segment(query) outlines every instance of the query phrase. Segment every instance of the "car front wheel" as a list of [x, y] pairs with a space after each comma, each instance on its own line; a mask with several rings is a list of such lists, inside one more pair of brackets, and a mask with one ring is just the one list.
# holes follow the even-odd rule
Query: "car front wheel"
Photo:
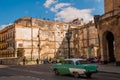
[[59, 75], [60, 74], [56, 68], [54, 71], [55, 75]]
[[86, 73], [86, 76], [87, 78], [91, 78], [92, 74], [93, 73]]
[[78, 72], [73, 72], [73, 76], [76, 78], [79, 78], [80, 76]]

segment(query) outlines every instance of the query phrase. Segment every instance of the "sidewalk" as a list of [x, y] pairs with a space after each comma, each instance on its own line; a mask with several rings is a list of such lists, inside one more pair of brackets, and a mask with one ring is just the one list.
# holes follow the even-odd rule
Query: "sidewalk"
[[111, 73], [116, 74], [120, 74], [120, 66], [116, 66], [115, 64], [95, 64], [99, 66], [98, 67], [99, 72]]

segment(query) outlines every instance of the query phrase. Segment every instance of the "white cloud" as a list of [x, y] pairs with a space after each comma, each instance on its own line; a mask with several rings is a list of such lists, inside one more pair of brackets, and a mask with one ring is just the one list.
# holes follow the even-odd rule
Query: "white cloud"
[[67, 22], [71, 21], [76, 18], [83, 18], [83, 19], [86, 23], [90, 21], [91, 20], [93, 20], [93, 15], [92, 17], [91, 13], [93, 9], [82, 9], [82, 10], [72, 7], [69, 7], [65, 8], [59, 12], [55, 14], [57, 15], [56, 16], [55, 20], [59, 20], [62, 21], [60, 20]]
[[10, 24], [1, 25], [0, 28], [1, 29], [2, 29], [8, 26], [14, 24], [12, 23], [8, 23]]
[[[59, 3], [58, 1], [60, 0], [46, 0], [46, 2], [44, 4], [45, 7], [49, 9], [53, 12], [55, 12], [55, 18], [53, 19], [61, 21], [69, 22], [76, 18], [81, 18], [79, 19], [83, 18], [84, 22], [86, 23], [90, 21], [91, 20], [93, 20], [93, 15], [92, 17], [91, 12], [94, 10], [92, 9], [78, 9], [74, 7], [72, 7], [71, 3], [61, 3], [63, 2]], [[100, 0], [95, 0], [98, 1], [102, 1]]]
[[53, 4], [57, 2], [57, 0], [46, 0], [46, 2], [44, 4], [45, 7], [48, 8]]
[[58, 3], [60, 4], [56, 4], [54, 8], [53, 6], [51, 9], [51, 11], [56, 12], [60, 9], [62, 9], [64, 7], [70, 6], [72, 4], [68, 3]]

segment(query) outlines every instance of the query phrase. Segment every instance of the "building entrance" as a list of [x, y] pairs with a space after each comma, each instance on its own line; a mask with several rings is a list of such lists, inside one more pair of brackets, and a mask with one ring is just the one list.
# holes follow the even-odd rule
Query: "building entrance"
[[114, 35], [112, 34], [113, 33], [108, 31], [106, 34], [106, 41], [108, 42], [104, 43], [108, 46], [106, 46], [107, 48], [108, 60], [108, 62], [115, 62], [114, 49]]

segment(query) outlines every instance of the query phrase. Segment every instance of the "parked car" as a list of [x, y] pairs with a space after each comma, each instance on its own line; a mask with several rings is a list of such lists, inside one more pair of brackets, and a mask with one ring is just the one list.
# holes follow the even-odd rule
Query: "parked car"
[[72, 58], [74, 59], [65, 59], [62, 63], [54, 64], [53, 63], [52, 68], [56, 75], [63, 74], [70, 74], [77, 78], [81, 75], [86, 75], [89, 79], [91, 77], [93, 73], [97, 73], [98, 71], [97, 67], [98, 68], [96, 65], [91, 64], [87, 64], [87, 60], [85, 59], [78, 59]]

